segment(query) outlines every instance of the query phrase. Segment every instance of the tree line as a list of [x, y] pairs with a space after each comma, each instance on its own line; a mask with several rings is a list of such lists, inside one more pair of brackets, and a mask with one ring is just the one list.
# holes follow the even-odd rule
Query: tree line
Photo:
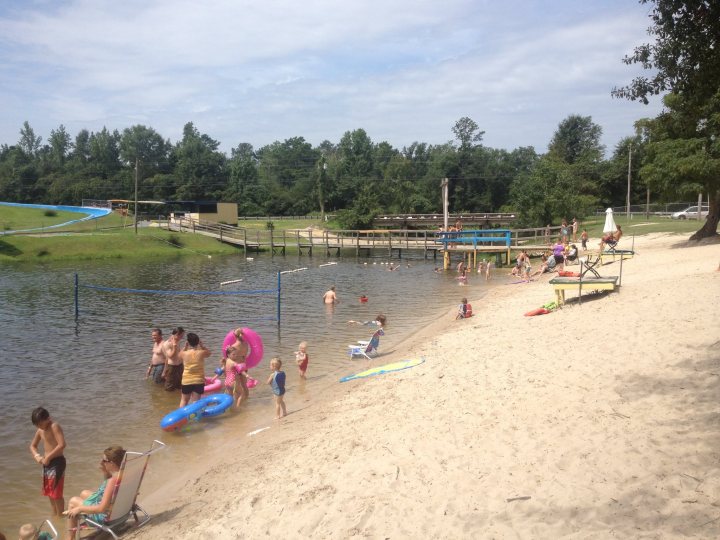
[[[518, 212], [524, 225], [544, 225], [570, 216], [582, 216], [600, 205], [620, 205], [625, 199], [628, 139], [620, 142], [608, 160], [600, 140], [602, 129], [589, 118], [573, 114], [560, 123], [544, 154], [538, 154], [533, 147], [521, 147], [511, 151], [485, 146], [479, 124], [467, 117], [459, 119], [451, 129], [453, 138], [444, 144], [434, 145], [418, 142], [399, 149], [386, 142], [374, 143], [363, 128], [346, 132], [337, 144], [327, 140], [315, 147], [300, 136], [277, 142], [255, 149], [251, 143], [240, 143], [227, 155], [219, 150], [220, 143], [187, 122], [181, 139], [174, 144], [149, 127], [138, 125], [122, 130], [81, 131], [72, 137], [62, 125], [52, 131], [45, 143], [25, 121], [16, 145], [0, 145], [0, 200], [29, 203], [79, 204], [82, 199], [133, 199], [137, 166], [139, 200], [200, 201], [237, 201], [241, 215], [302, 215], [310, 213], [335, 213], [343, 226], [357, 228], [367, 227], [378, 213], [428, 213], [442, 211], [440, 179], [450, 178], [450, 206], [453, 212]], [[638, 198], [645, 188], [637, 185]]]
[[656, 202], [708, 193], [710, 212], [704, 225], [690, 238], [696, 240], [716, 235], [720, 216], [720, 3], [703, 0], [638, 0], [642, 4], [651, 4], [649, 33], [656, 41], [638, 46], [623, 62], [640, 65], [651, 74], [637, 76], [629, 85], [612, 90], [613, 97], [647, 102], [650, 96], [663, 94], [664, 109], [657, 117], [637, 120], [633, 134], [618, 142], [609, 158], [600, 142], [602, 130], [589, 116], [571, 115], [561, 121], [542, 155], [532, 147], [520, 147], [511, 151], [484, 146], [481, 128], [469, 117], [460, 118], [451, 129], [454, 138], [439, 146], [416, 142], [399, 150], [386, 142], [374, 143], [362, 128], [346, 132], [337, 143], [326, 141], [315, 147], [299, 136], [256, 149], [249, 143], [239, 143], [228, 156], [218, 150], [219, 143], [187, 122], [181, 140], [173, 144], [149, 127], [138, 125], [120, 131], [80, 132], [73, 139], [62, 125], [52, 131], [45, 145], [26, 121], [15, 145], [0, 144], [0, 201], [77, 204], [84, 198], [132, 198], [136, 166], [141, 199], [237, 201], [241, 215], [291, 215], [333, 211], [346, 229], [366, 227], [378, 213], [424, 213], [441, 211], [440, 180], [449, 177], [450, 208], [454, 212], [516, 211], [520, 225], [541, 226], [574, 216], [581, 217], [596, 207], [625, 204], [629, 153], [633, 155], [631, 202], [644, 201], [648, 189]]

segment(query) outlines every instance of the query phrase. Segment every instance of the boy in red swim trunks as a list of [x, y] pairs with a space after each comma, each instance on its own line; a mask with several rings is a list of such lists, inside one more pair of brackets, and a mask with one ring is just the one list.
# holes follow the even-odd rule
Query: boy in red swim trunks
[[298, 349], [295, 353], [296, 359], [296, 363], [298, 367], [299, 373], [301, 378], [306, 379], [306, 372], [309, 360], [309, 357], [307, 353], [307, 343], [304, 341], [299, 344]]
[[[51, 419], [49, 413], [46, 409], [40, 407], [33, 410], [31, 417], [32, 423], [38, 428], [29, 447], [35, 461], [43, 466], [43, 485], [42, 494], [50, 499], [53, 516], [61, 516], [64, 509], [64, 502], [63, 491], [66, 463], [63, 452], [66, 445], [62, 428], [59, 424]], [[41, 441], [43, 445], [44, 455], [40, 454], [38, 447]]]

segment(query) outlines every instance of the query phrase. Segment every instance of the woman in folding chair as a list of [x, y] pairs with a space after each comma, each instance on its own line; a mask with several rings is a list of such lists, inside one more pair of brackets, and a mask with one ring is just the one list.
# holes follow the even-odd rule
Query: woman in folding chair
[[565, 259], [564, 264], [573, 264], [577, 263], [578, 255], [578, 250], [575, 244], [571, 244], [568, 248], [567, 252], [565, 255]]
[[87, 514], [91, 519], [100, 523], [105, 521], [106, 513], [110, 508], [113, 495], [118, 478], [118, 473], [124, 459], [126, 451], [121, 446], [112, 446], [105, 449], [99, 467], [106, 477], [96, 491], [84, 490], [80, 495], [70, 499], [66, 513], [68, 517], [68, 538], [74, 538], [78, 529], [78, 514]]
[[620, 225], [617, 225], [617, 230], [608, 234], [603, 236], [601, 240], [599, 249], [601, 254], [606, 244], [611, 249], [615, 249], [616, 245], [623, 235], [623, 232]]

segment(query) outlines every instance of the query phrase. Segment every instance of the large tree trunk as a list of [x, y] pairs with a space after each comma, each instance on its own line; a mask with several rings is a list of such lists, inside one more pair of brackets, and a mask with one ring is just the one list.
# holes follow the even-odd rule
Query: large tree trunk
[[720, 190], [717, 190], [711, 198], [709, 206], [709, 214], [702, 228], [692, 235], [689, 239], [690, 240], [698, 241], [705, 238], [712, 237], [717, 235], [717, 227], [720, 220]]

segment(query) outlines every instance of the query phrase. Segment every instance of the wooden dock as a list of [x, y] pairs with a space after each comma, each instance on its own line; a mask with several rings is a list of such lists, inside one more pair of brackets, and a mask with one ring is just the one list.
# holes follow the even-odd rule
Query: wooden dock
[[228, 225], [183, 218], [156, 222], [156, 226], [173, 231], [202, 234], [239, 247], [246, 253], [251, 252], [270, 251], [274, 254], [285, 254], [288, 249], [294, 249], [301, 255], [312, 255], [314, 250], [329, 255], [339, 255], [343, 252], [354, 252], [356, 256], [383, 255], [400, 258], [408, 252], [421, 252], [425, 257], [436, 259], [439, 253], [449, 258], [455, 255], [476, 259], [478, 253], [492, 255], [499, 259], [503, 254], [509, 262], [511, 251], [525, 249], [532, 252], [545, 251], [549, 246], [544, 235], [545, 229], [522, 229], [509, 231], [508, 240], [499, 245], [496, 238], [482, 242], [451, 242], [436, 230], [344, 230], [328, 231], [310, 228], [277, 231], [239, 228]]

